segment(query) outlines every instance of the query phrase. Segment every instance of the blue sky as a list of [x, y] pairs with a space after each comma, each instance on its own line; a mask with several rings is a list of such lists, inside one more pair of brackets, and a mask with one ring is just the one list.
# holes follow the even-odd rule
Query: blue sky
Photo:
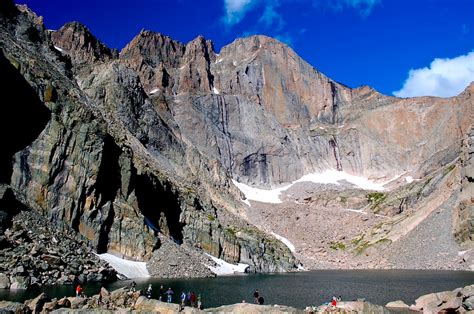
[[474, 0], [219, 0], [211, 1], [189, 0], [74, 0], [15, 0], [29, 6], [38, 14], [44, 16], [46, 27], [56, 29], [68, 21], [76, 20], [82, 22], [101, 40], [111, 47], [121, 49], [142, 29], [160, 32], [182, 42], [187, 42], [200, 35], [212, 40], [217, 51], [236, 38], [253, 34], [263, 34], [277, 38], [291, 46], [298, 54], [320, 71], [335, 80], [351, 87], [369, 85], [383, 93], [391, 95], [395, 90], [399, 96], [428, 95], [448, 96], [456, 94], [474, 79]]

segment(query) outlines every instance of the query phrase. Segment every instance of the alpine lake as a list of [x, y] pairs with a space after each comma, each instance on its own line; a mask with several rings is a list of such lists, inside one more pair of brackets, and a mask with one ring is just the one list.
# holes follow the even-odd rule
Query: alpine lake
[[[413, 304], [416, 298], [424, 294], [449, 290], [474, 284], [474, 272], [463, 271], [405, 270], [320, 270], [304, 272], [276, 274], [247, 274], [212, 278], [190, 279], [166, 279], [152, 278], [135, 280], [137, 289], [145, 290], [150, 283], [153, 287], [152, 298], [159, 299], [159, 287], [163, 285], [165, 290], [171, 287], [174, 292], [173, 302], [178, 303], [181, 293], [191, 291], [201, 295], [202, 305], [207, 308], [242, 302], [253, 302], [253, 291], [258, 288], [265, 300], [265, 304], [275, 304], [286, 305], [302, 309], [311, 305], [319, 305], [330, 301], [332, 296], [341, 296], [344, 301], [363, 299], [374, 304], [383, 305], [390, 301], [401, 300], [408, 304]], [[49, 286], [24, 290], [0, 290], [0, 300], [22, 301], [34, 298], [41, 292], [45, 292], [51, 297], [75, 296], [75, 287], [71, 285]], [[102, 286], [111, 291], [131, 284], [132, 280], [124, 280], [106, 284], [86, 284], [82, 286], [86, 295], [97, 294]]]

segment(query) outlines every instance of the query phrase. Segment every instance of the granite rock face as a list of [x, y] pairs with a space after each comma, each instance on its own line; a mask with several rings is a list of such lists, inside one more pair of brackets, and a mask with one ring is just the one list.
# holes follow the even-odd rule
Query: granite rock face
[[[45, 31], [41, 20], [26, 7], [10, 8], [11, 12], [2, 11], [0, 15], [1, 76], [9, 85], [7, 91], [13, 100], [16, 93], [25, 98], [14, 106], [2, 107], [1, 117], [10, 117], [6, 124], [12, 131], [19, 127], [22, 116], [29, 124], [27, 137], [8, 140], [1, 162], [2, 182], [12, 190], [15, 199], [42, 214], [55, 225], [71, 228], [88, 240], [99, 253], [106, 251], [139, 260], [148, 260], [154, 251], [160, 248], [157, 231], [180, 244], [184, 243], [232, 262], [249, 262], [251, 271], [283, 271], [295, 268], [297, 261], [285, 245], [268, 237], [239, 216], [239, 209], [243, 207], [238, 190], [230, 184], [230, 180], [220, 162], [200, 153], [195, 147], [182, 138], [176, 124], [168, 124], [163, 114], [149, 98], [139, 77], [125, 62], [116, 59], [116, 55], [91, 35], [87, 28], [77, 23], [69, 23], [56, 32]], [[241, 230], [238, 235], [228, 232], [229, 227]], [[38, 36], [32, 37], [28, 32], [34, 32]]]
[[[86, 238], [99, 253], [108, 252], [138, 260], [149, 260], [162, 244], [158, 232], [175, 242], [232, 262], [249, 264], [251, 271], [283, 271], [295, 269], [298, 263], [288, 247], [252, 224], [242, 201], [243, 196], [231, 180], [266, 188], [297, 180], [305, 174], [332, 169], [383, 181], [402, 175], [422, 178], [454, 162], [462, 154], [467, 166], [469, 159], [461, 142], [472, 129], [473, 84], [461, 95], [448, 99], [426, 97], [402, 99], [382, 95], [368, 87], [351, 89], [324, 76], [303, 60], [289, 47], [271, 38], [260, 36], [239, 39], [215, 52], [211, 41], [198, 37], [185, 45], [158, 33], [142, 31], [118, 54], [96, 39], [86, 27], [76, 22], [69, 23], [56, 31], [45, 30], [42, 19], [24, 6], [15, 7], [10, 0], [0, 6], [0, 76], [11, 99], [19, 99], [14, 105], [0, 107], [2, 134], [7, 138], [0, 159], [0, 181], [10, 190], [15, 200], [45, 216], [57, 226], [66, 226]], [[469, 190], [471, 168], [467, 167], [463, 181], [464, 197], [454, 224], [462, 242], [470, 235], [465, 232], [470, 210], [465, 203]], [[9, 213], [1, 207], [0, 218], [8, 221]], [[26, 123], [28, 132], [18, 132]]]

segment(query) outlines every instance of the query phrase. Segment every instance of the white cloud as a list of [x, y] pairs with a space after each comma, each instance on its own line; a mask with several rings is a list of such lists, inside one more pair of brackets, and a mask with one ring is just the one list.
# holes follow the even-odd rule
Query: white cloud
[[408, 78], [405, 82], [402, 88], [398, 91], [392, 92], [396, 96], [401, 97], [430, 96], [449, 97], [457, 95], [465, 89], [474, 79], [474, 50], [466, 55], [462, 55], [451, 59], [436, 59], [431, 63], [429, 67], [425, 67], [420, 69], [412, 69], [409, 71]]
[[242, 20], [246, 13], [258, 0], [224, 0], [224, 5], [226, 14], [223, 19], [224, 23], [225, 23], [231, 26], [238, 23]]

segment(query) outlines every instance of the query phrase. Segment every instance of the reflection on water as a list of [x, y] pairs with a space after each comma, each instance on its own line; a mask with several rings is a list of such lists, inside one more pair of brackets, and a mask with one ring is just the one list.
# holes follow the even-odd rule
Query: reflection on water
[[[158, 298], [160, 284], [166, 289], [170, 287], [175, 291], [173, 302], [177, 302], [182, 291], [193, 291], [201, 296], [204, 307], [214, 307], [226, 304], [236, 303], [245, 300], [249, 303], [253, 301], [252, 294], [255, 289], [259, 289], [264, 298], [266, 304], [279, 304], [302, 308], [311, 305], [318, 305], [328, 301], [333, 295], [342, 296], [343, 300], [351, 300], [363, 298], [372, 303], [383, 305], [390, 301], [402, 300], [411, 305], [418, 296], [428, 293], [449, 290], [474, 283], [474, 272], [436, 271], [407, 271], [403, 270], [371, 271], [363, 271], [325, 270], [318, 271], [283, 274], [261, 275], [247, 275], [198, 279], [160, 279], [136, 280], [138, 289], [144, 290], [150, 282], [153, 286], [153, 298]], [[5, 299], [22, 301], [37, 296], [42, 290], [52, 297], [74, 296], [74, 286], [59, 286], [57, 287], [44, 287], [40, 289], [14, 292], [7, 290], [0, 290], [0, 299]], [[90, 295], [98, 293], [100, 285], [87, 283], [84, 287], [85, 294]], [[104, 285], [107, 289], [111, 290], [125, 286], [130, 282], [122, 282]]]

